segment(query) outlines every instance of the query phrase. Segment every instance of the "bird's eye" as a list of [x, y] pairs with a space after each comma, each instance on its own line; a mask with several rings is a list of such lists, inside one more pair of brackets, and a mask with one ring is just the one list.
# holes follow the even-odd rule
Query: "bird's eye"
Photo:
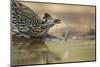
[[47, 20], [45, 19], [42, 20], [43, 22]]
[[47, 19], [43, 19], [42, 22], [42, 24], [44, 24], [46, 20]]

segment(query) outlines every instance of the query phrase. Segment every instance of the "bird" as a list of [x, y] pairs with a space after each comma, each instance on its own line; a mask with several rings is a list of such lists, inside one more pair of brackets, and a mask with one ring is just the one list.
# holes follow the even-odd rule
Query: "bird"
[[13, 35], [16, 35], [21, 37], [22, 36], [27, 38], [34, 37], [43, 37], [47, 35], [50, 28], [56, 24], [60, 23], [62, 21], [60, 19], [56, 19], [52, 17], [49, 13], [44, 13], [43, 17], [41, 20], [40, 18], [35, 11], [31, 9], [25, 5], [20, 2], [21, 1], [15, 0], [11, 0], [11, 30]]

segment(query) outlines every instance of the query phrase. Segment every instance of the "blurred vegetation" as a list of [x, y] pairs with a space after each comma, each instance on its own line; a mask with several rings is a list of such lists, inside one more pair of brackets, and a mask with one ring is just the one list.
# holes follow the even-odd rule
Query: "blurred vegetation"
[[[41, 40], [35, 39], [37, 38], [33, 39], [30, 39], [28, 40], [24, 38], [24, 40], [22, 41], [19, 40], [19, 42], [17, 41], [13, 41], [14, 43], [12, 46], [12, 65], [20, 65], [35, 64], [41, 64], [56, 63], [70, 62], [83, 61], [94, 61], [96, 57], [95, 52], [96, 49], [95, 44], [95, 40], [71, 40], [73, 39], [66, 41], [68, 42], [61, 40], [60, 42], [59, 40], [53, 41], [48, 41], [48, 42], [44, 44], [44, 41], [40, 39]], [[16, 39], [18, 39], [17, 37]], [[22, 39], [21, 37], [20, 39]], [[34, 42], [35, 40], [35, 44]]]

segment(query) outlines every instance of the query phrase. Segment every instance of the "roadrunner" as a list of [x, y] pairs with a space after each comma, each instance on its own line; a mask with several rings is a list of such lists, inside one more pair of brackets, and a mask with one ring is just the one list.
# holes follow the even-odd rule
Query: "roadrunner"
[[58, 19], [54, 19], [47, 13], [45, 13], [43, 18], [41, 20], [40, 18], [36, 13], [36, 12], [32, 10], [28, 7], [24, 5], [20, 2], [16, 0], [11, 0], [11, 15], [12, 21], [11, 25], [12, 29], [12, 34], [20, 36], [29, 37], [43, 37], [47, 35], [47, 33], [51, 27], [58, 23], [60, 23], [60, 20]]

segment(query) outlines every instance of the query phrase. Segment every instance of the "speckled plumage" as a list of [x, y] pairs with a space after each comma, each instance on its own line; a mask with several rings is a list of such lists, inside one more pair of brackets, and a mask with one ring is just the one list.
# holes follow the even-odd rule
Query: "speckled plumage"
[[20, 36], [31, 37], [42, 37], [46, 35], [47, 35], [47, 33], [50, 27], [51, 27], [55, 24], [61, 20], [57, 19], [53, 19], [48, 13], [45, 13], [43, 18], [41, 21], [40, 17], [35, 13], [37, 12], [35, 12], [28, 7], [24, 5], [18, 1], [16, 0], [12, 0], [11, 5], [11, 15], [12, 21], [11, 25], [12, 29], [12, 34], [15, 34]]

